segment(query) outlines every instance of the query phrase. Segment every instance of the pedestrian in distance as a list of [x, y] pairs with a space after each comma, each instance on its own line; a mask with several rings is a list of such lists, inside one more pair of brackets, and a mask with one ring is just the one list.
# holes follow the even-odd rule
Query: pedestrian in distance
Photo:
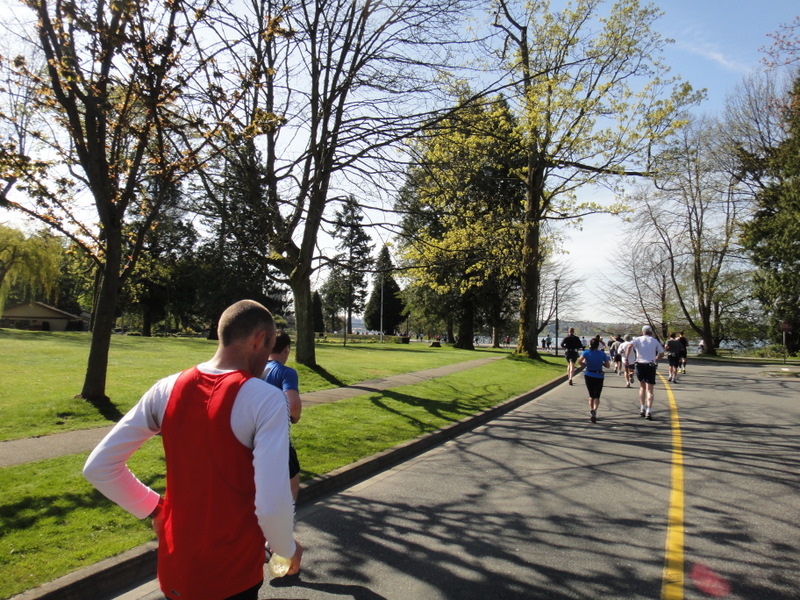
[[603, 367], [608, 368], [610, 363], [608, 357], [604, 351], [599, 349], [600, 341], [599, 336], [590, 340], [590, 348], [582, 353], [579, 359], [579, 365], [585, 366], [584, 377], [589, 397], [590, 419], [592, 423], [596, 423], [597, 419], [597, 412], [599, 405], [604, 382], [604, 374]]
[[574, 327], [570, 327], [568, 330], [568, 335], [561, 341], [561, 347], [565, 349], [565, 358], [567, 363], [568, 385], [573, 385], [573, 380], [575, 364], [579, 357], [579, 350], [584, 350], [585, 346], [578, 337], [574, 333]]
[[631, 362], [631, 353], [635, 350], [636, 354], [635, 363], [636, 375], [639, 382], [640, 416], [652, 421], [652, 407], [654, 399], [654, 390], [657, 367], [657, 361], [664, 355], [664, 346], [654, 337], [652, 327], [645, 325], [642, 329], [642, 335], [633, 339], [630, 346], [625, 350], [629, 358], [627, 362]]
[[[293, 539], [294, 507], [288, 477], [289, 422], [286, 401], [281, 391], [260, 379], [274, 343], [276, 329], [271, 313], [256, 301], [242, 300], [225, 309], [218, 322], [219, 344], [212, 359], [157, 382], [102, 440], [86, 461], [83, 474], [100, 492], [138, 518], [150, 517], [158, 538], [158, 580], [163, 593], [170, 600], [256, 600], [264, 577], [265, 541], [281, 556], [290, 558], [289, 575], [299, 572], [303, 547]], [[130, 456], [146, 441], [160, 432], [164, 449], [166, 468], [166, 493], [164, 497], [138, 480], [126, 465]]]
[[679, 368], [680, 366], [680, 358], [683, 346], [678, 339], [678, 335], [675, 331], [670, 334], [670, 338], [666, 343], [666, 350], [669, 368], [669, 374], [668, 381], [673, 382], [677, 382]]
[[[265, 381], [281, 390], [286, 398], [289, 408], [290, 424], [295, 424], [300, 420], [302, 411], [302, 404], [299, 392], [299, 384], [297, 371], [290, 367], [286, 366], [291, 350], [291, 340], [289, 334], [280, 331], [276, 337], [275, 343], [262, 377]], [[300, 466], [296, 451], [290, 440], [289, 453], [289, 472], [290, 482], [293, 499], [297, 500], [300, 482]]]

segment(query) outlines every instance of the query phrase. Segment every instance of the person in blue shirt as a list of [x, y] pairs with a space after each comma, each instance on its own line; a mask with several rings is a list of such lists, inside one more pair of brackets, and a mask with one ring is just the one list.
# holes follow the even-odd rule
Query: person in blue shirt
[[[281, 331], [277, 335], [273, 349], [269, 356], [269, 360], [263, 372], [262, 377], [266, 382], [282, 390], [287, 400], [289, 411], [290, 423], [295, 424], [300, 420], [302, 405], [299, 390], [298, 375], [296, 370], [286, 365], [291, 349], [291, 340], [288, 334]], [[300, 466], [296, 451], [290, 441], [289, 456], [289, 470], [290, 482], [293, 498], [297, 500], [299, 489], [299, 480]]]
[[604, 351], [599, 349], [600, 341], [600, 336], [591, 339], [589, 350], [585, 350], [579, 358], [579, 364], [585, 367], [584, 377], [589, 395], [590, 419], [594, 424], [597, 420], [597, 411], [599, 406], [601, 394], [604, 382], [604, 373], [603, 368], [609, 368], [609, 360]]

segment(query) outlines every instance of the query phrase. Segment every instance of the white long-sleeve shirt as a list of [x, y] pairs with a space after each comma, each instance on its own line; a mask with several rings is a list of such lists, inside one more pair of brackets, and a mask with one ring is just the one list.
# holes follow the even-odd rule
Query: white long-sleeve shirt
[[[287, 401], [280, 390], [255, 377], [244, 382], [237, 395], [231, 412], [231, 427], [235, 436], [243, 445], [252, 450], [256, 489], [255, 510], [260, 526], [273, 551], [282, 556], [291, 557], [295, 551], [293, 535], [294, 507], [288, 475], [289, 422]], [[159, 500], [159, 494], [138, 480], [126, 464], [131, 455], [145, 442], [160, 432], [168, 400], [179, 373], [158, 381], [117, 424], [98, 445], [87, 459], [83, 472], [85, 477], [104, 495], [138, 518], [144, 518], [153, 512]], [[197, 366], [200, 371], [210, 374], [221, 374], [227, 372], [212, 368], [205, 363]]]

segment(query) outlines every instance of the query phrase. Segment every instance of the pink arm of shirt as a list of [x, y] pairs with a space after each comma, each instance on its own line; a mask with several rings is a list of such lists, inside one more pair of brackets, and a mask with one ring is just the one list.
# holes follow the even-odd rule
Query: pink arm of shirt
[[[242, 387], [234, 403], [231, 416], [231, 426], [234, 434], [242, 444], [253, 450], [256, 489], [255, 510], [260, 525], [273, 550], [282, 556], [292, 557], [295, 551], [293, 535], [294, 505], [289, 485], [288, 468], [289, 427], [285, 397], [279, 390], [256, 378], [251, 378]], [[156, 383], [118, 423], [91, 453], [84, 467], [84, 475], [101, 493], [138, 518], [145, 518], [154, 510], [160, 495], [138, 480], [127, 466], [128, 459], [145, 442], [158, 433], [172, 388], [179, 375], [175, 374]], [[212, 369], [199, 365], [204, 372], [219, 372]]]

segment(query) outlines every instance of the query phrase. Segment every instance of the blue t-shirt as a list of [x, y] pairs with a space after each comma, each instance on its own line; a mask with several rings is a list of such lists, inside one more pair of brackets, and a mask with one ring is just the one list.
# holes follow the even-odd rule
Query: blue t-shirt
[[270, 360], [265, 367], [265, 373], [264, 380], [268, 383], [280, 389], [284, 392], [291, 390], [299, 392], [299, 388], [298, 375], [296, 370], [290, 367], [283, 365], [279, 362], [274, 360]]
[[580, 355], [584, 358], [585, 364], [585, 376], [588, 377], [603, 378], [604, 374], [603, 370], [605, 362], [609, 360], [604, 351], [597, 349], [599, 350], [586, 350]]

